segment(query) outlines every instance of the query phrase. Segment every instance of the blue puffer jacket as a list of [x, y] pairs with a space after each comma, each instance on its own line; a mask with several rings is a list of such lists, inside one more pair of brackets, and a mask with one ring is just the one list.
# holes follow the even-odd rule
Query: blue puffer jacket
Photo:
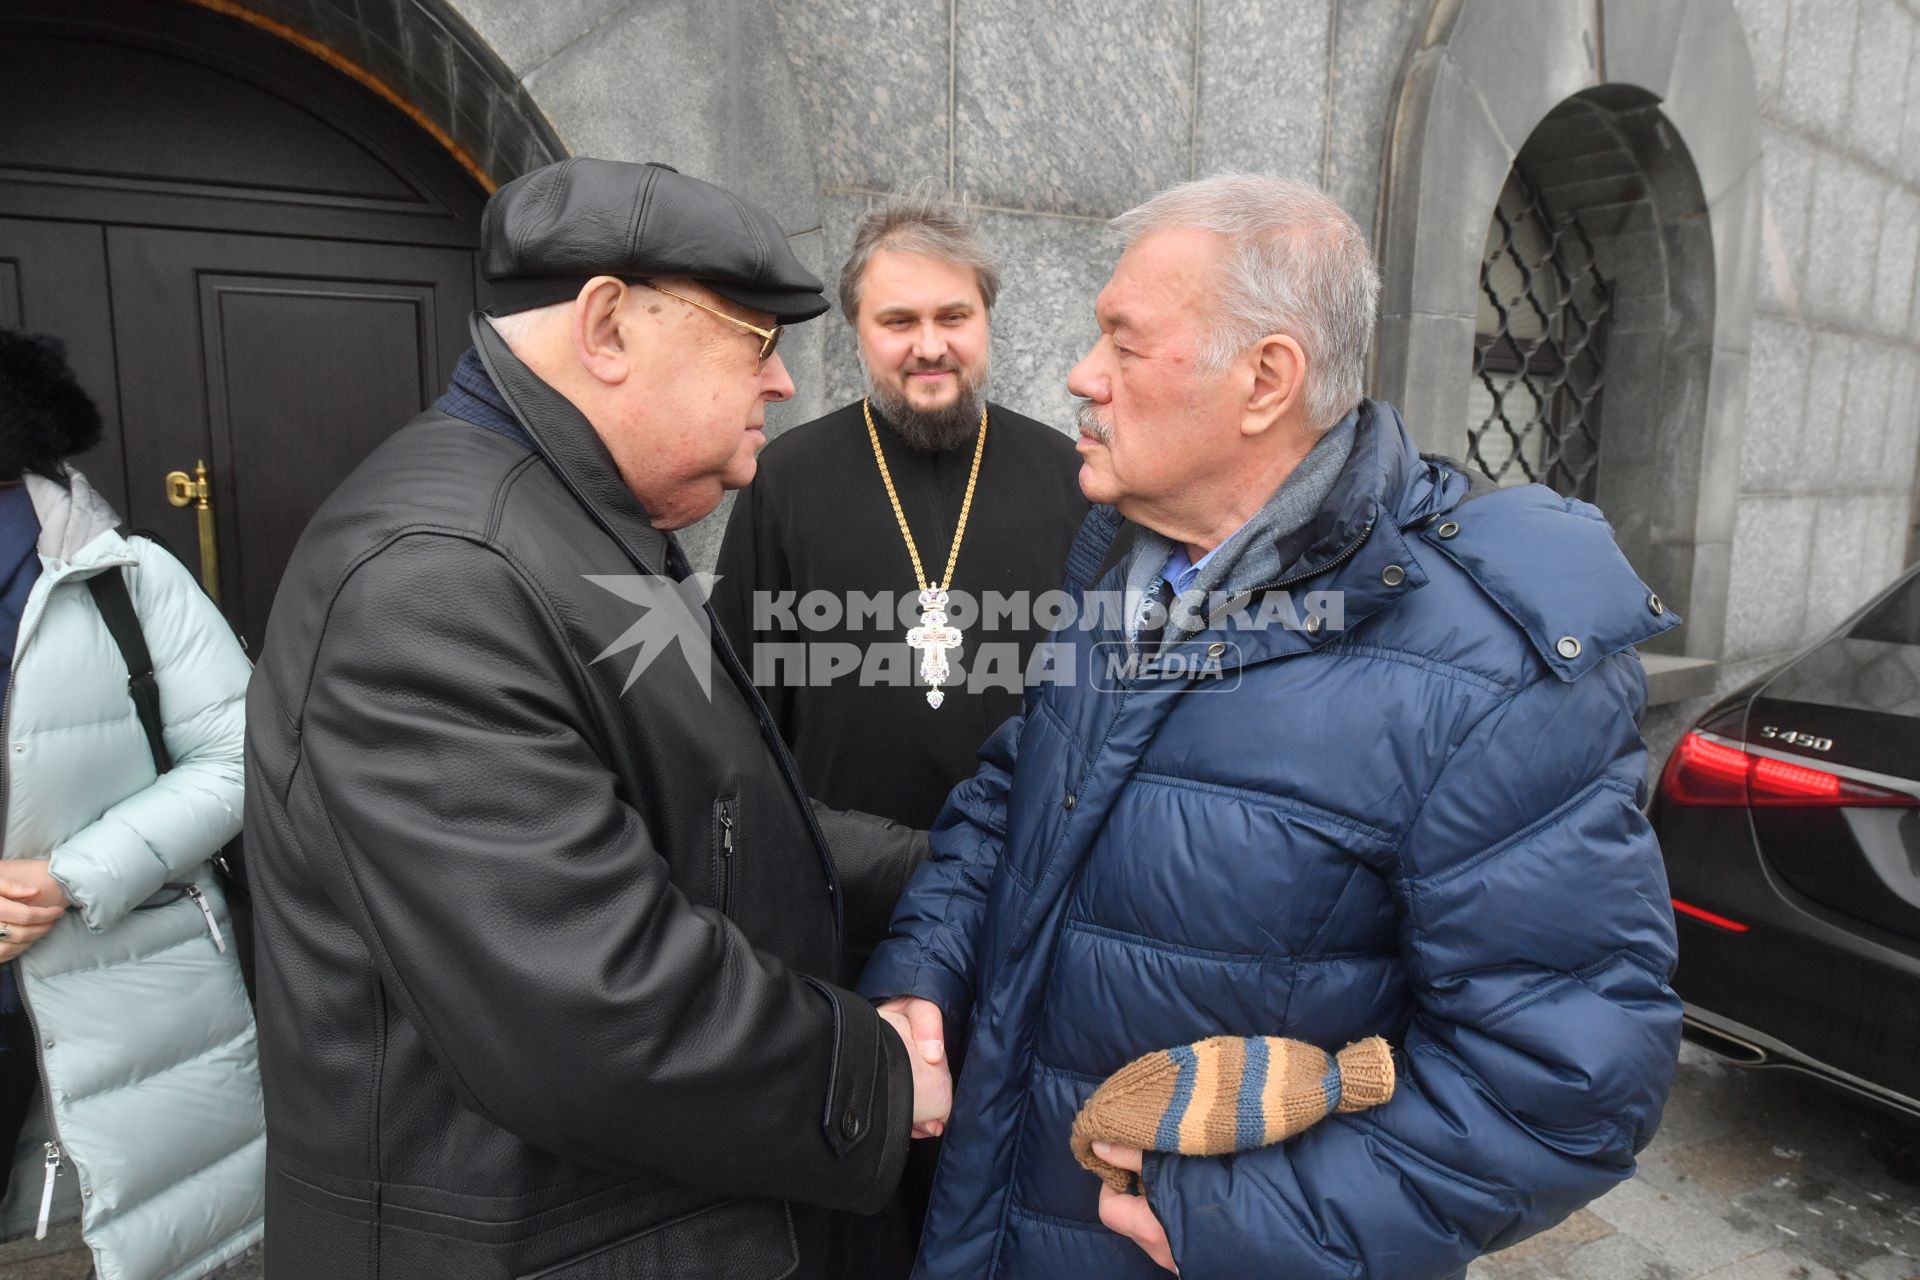
[[[1656, 842], [1642, 814], [1644, 673], [1631, 647], [1675, 624], [1624, 561], [1597, 510], [1535, 486], [1473, 496], [1461, 471], [1420, 457], [1391, 407], [1370, 403], [1289, 590], [1344, 592], [1344, 629], [1203, 630], [1183, 651], [1224, 644], [1224, 678], [1165, 692], [1161, 682], [1107, 680], [1093, 665], [1121, 637], [1111, 630], [1073, 630], [1063, 678], [1031, 689], [1025, 712], [988, 741], [978, 774], [955, 790], [862, 987], [872, 997], [914, 993], [938, 1002], [966, 1056], [915, 1276], [1010, 1280], [1165, 1276], [1140, 1249], [1099, 1225], [1096, 1179], [1073, 1162], [1067, 1138], [1074, 1113], [1104, 1077], [1138, 1055], [1221, 1033], [1286, 1035], [1332, 1049], [1376, 1032], [1396, 1045], [1399, 1091], [1385, 1107], [1327, 1121], [1291, 1142], [1232, 1157], [1148, 1156], [1143, 1184], [1186, 1280], [1332, 1277], [1419, 1280], [1456, 1274], [1475, 1256], [1544, 1229], [1627, 1176], [1656, 1127], [1676, 1063], [1681, 1007], [1666, 982], [1676, 954], [1669, 899]], [[1121, 523], [1104, 507], [1091, 514], [1068, 564], [1069, 592], [1081, 597]], [[1124, 562], [1098, 585], [1116, 590]]]

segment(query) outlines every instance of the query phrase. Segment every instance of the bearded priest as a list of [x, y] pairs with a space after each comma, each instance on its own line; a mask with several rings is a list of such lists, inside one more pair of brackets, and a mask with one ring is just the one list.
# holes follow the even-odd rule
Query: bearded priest
[[[1071, 437], [987, 400], [991, 311], [999, 290], [999, 271], [975, 230], [955, 209], [916, 195], [874, 211], [860, 224], [838, 285], [842, 313], [854, 327], [870, 391], [864, 398], [778, 436], [760, 455], [758, 476], [736, 501], [719, 557], [713, 603], [729, 638], [747, 662], [795, 757], [809, 793], [832, 808], [864, 810], [922, 829], [931, 827], [951, 787], [974, 773], [979, 745], [1020, 707], [1024, 671], [1044, 633], [1045, 595], [1061, 585], [1066, 554], [1089, 507], [1076, 482], [1080, 462]], [[861, 922], [849, 921], [850, 941], [858, 948]]]
[[[1044, 634], [1040, 597], [1061, 587], [1067, 553], [1089, 507], [1076, 482], [1080, 461], [1071, 437], [987, 400], [990, 313], [999, 291], [999, 270], [973, 227], [951, 207], [914, 196], [875, 211], [861, 223], [839, 281], [840, 309], [855, 330], [870, 392], [860, 400], [778, 436], [760, 455], [757, 477], [737, 498], [718, 560], [712, 604], [730, 641], [747, 662], [813, 796], [833, 808], [866, 811], [922, 829], [932, 826], [952, 787], [975, 773], [979, 746], [1020, 708], [1024, 672]], [[830, 1268], [842, 1280], [905, 1280], [915, 1255], [938, 1143], [917, 1143], [897, 1197], [877, 1216], [836, 1218]], [[847, 980], [856, 977], [889, 920], [847, 918]]]

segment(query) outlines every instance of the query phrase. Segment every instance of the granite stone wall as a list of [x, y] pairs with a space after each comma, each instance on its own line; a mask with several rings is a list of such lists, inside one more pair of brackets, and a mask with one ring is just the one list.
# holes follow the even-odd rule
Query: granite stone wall
[[1920, 65], [1913, 62], [1920, 12], [1901, 0], [1733, 0], [1750, 42], [1761, 99], [1766, 215], [1730, 599], [1723, 688], [1743, 681], [1780, 655], [1825, 633], [1893, 577], [1910, 555], [1916, 455], [1920, 445], [1920, 311], [1914, 307], [1916, 252], [1920, 247]]
[[[1104, 221], [1168, 185], [1228, 168], [1277, 171], [1322, 183], [1369, 229], [1379, 186], [1380, 152], [1397, 84], [1423, 6], [1399, 0], [1275, 0], [1261, 4], [1208, 0], [921, 0], [891, 5], [770, 0], [815, 141], [826, 261], [837, 271], [859, 217], [886, 193], [930, 180], [969, 203], [1007, 268], [994, 326], [993, 395], [1011, 407], [1064, 428], [1072, 412], [1065, 374], [1096, 337], [1091, 306], [1117, 255], [1101, 233]], [[861, 383], [851, 332], [836, 313], [816, 325], [824, 376], [818, 401], [803, 393], [789, 417], [796, 420], [859, 395]]]
[[[1268, 169], [1319, 181], [1372, 233], [1378, 225], [1383, 143], [1413, 48], [1431, 14], [1425, 0], [547, 0], [449, 0], [576, 152], [662, 160], [733, 185], [773, 206], [808, 262], [831, 281], [861, 214], [886, 192], [928, 181], [968, 201], [1005, 261], [1006, 285], [994, 326], [994, 397], [1059, 426], [1071, 412], [1063, 378], [1095, 334], [1090, 305], [1114, 260], [1101, 223], [1156, 189], [1223, 168]], [[1747, 38], [1761, 103], [1765, 191], [1762, 245], [1719, 688], [1730, 688], [1829, 628], [1898, 573], [1912, 544], [1920, 437], [1920, 312], [1914, 300], [1920, 231], [1920, 0], [1731, 0]], [[861, 381], [845, 321], [830, 314], [784, 346], [801, 393], [770, 416], [777, 430], [857, 396]], [[1647, 727], [1658, 751], [1700, 702], [1657, 709]], [[696, 556], [710, 558], [725, 511], [687, 535]], [[1729, 0], [1600, 0], [1620, 23], [1636, 5]], [[1498, 0], [1519, 6], [1591, 4], [1591, 0]], [[1511, 75], [1550, 75], [1551, 68], [1513, 65]]]
[[[1893, 579], [1914, 555], [1916, 459], [1920, 454], [1920, 308], [1916, 308], [1916, 263], [1920, 258], [1920, 64], [1920, 7], [1903, 0], [1732, 0], [1748, 39], [1760, 101], [1764, 204], [1758, 288], [1719, 691], [1736, 689], [1831, 630]], [[1708, 701], [1698, 699], [1650, 712], [1645, 731], [1658, 755]]]
[[[1116, 256], [1101, 234], [1102, 222], [1168, 185], [1226, 168], [1274, 170], [1327, 184], [1366, 227], [1373, 224], [1383, 138], [1399, 73], [1422, 6], [1397, 0], [1278, 0], [1260, 4], [1199, 0], [921, 0], [892, 6], [771, 0], [816, 138], [827, 258], [842, 260], [856, 220], [884, 193], [930, 179], [971, 204], [1009, 270], [994, 330], [994, 395], [1011, 406], [1058, 425], [1068, 421], [1067, 371], [1095, 336], [1091, 305]], [[856, 395], [860, 384], [850, 335], [837, 315], [824, 324], [827, 404]]]

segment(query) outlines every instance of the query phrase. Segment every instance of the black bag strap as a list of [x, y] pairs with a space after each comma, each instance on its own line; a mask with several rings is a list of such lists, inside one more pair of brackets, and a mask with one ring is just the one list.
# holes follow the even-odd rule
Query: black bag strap
[[153, 757], [157, 773], [164, 774], [171, 770], [173, 762], [164, 742], [158, 684], [138, 616], [120, 566], [115, 566], [86, 580], [86, 584], [129, 672], [128, 689]]

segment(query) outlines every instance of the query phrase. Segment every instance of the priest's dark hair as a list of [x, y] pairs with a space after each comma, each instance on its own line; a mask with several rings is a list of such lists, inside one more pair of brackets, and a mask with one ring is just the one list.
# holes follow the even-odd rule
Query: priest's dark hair
[[989, 313], [995, 303], [1001, 282], [995, 258], [959, 207], [938, 197], [930, 183], [923, 183], [868, 214], [858, 227], [851, 252], [840, 274], [838, 291], [841, 313], [850, 325], [856, 323], [863, 277], [873, 255], [883, 249], [920, 254], [972, 268], [985, 306]]
[[0, 328], [0, 480], [13, 481], [30, 471], [66, 486], [63, 460], [87, 451], [101, 440], [102, 426], [99, 412], [66, 363], [64, 344], [56, 337]]

